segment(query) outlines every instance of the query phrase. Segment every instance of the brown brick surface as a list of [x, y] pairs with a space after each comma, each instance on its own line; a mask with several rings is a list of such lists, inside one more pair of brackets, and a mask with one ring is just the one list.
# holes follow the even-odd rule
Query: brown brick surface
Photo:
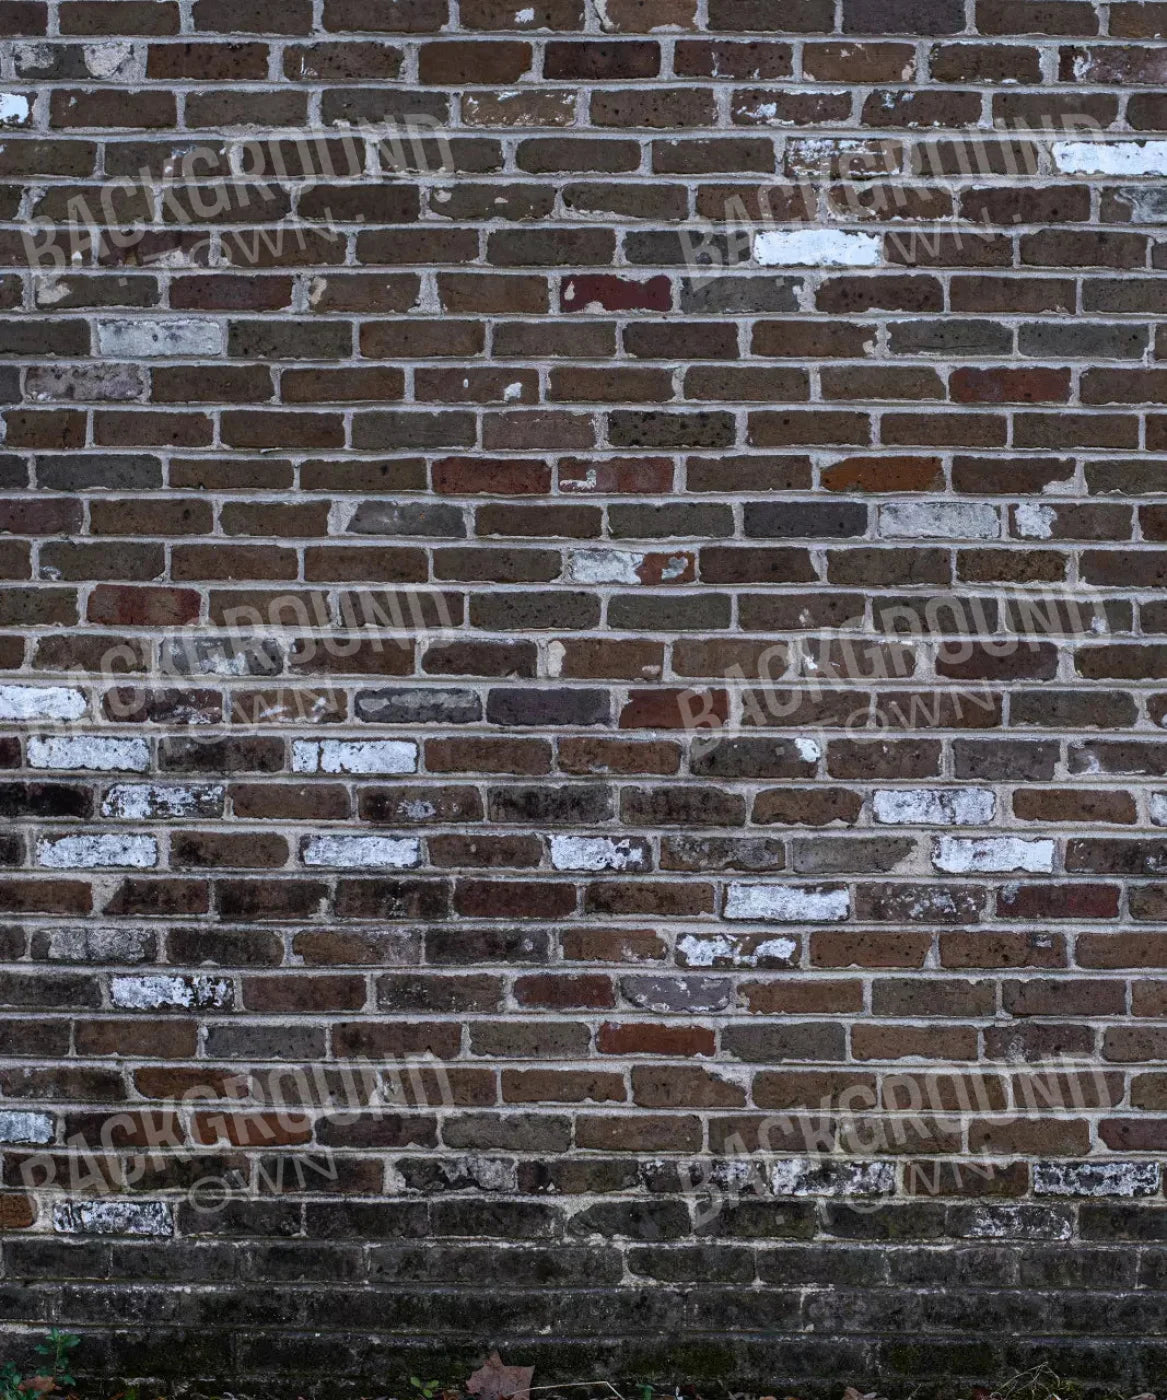
[[0, 1323], [18, 1351], [42, 1323], [82, 1331], [84, 1374], [250, 1396], [396, 1393], [410, 1373], [459, 1380], [495, 1346], [549, 1380], [712, 1384], [819, 1400], [845, 1382], [894, 1397], [923, 1382], [954, 1394], [1046, 1361], [1065, 1379], [1132, 1395], [1161, 1380], [1167, 1126], [1167, 834], [1167, 292], [1167, 4], [1073, 0], [0, 0], [0, 1270]]

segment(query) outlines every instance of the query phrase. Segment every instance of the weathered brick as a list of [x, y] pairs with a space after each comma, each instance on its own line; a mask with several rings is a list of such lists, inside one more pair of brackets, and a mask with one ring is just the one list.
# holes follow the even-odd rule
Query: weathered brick
[[[0, 106], [0, 400], [7, 424], [0, 464], [0, 911], [0, 1130], [10, 1161], [0, 1209], [16, 1330], [51, 1321], [84, 1333], [85, 1384], [371, 1390], [390, 1351], [457, 1384], [469, 1327], [551, 1383], [584, 1375], [678, 1383], [676, 1337], [693, 1335], [682, 1384], [802, 1393], [993, 1380], [1048, 1362], [1070, 1387], [1145, 1392], [1155, 1373], [1164, 1077], [1167, 649], [1163, 286], [1167, 5], [1079, 0], [537, 0], [321, 0], [0, 0], [6, 54]], [[79, 1140], [100, 1147], [74, 1185]], [[200, 1099], [182, 1122], [162, 1100]]]

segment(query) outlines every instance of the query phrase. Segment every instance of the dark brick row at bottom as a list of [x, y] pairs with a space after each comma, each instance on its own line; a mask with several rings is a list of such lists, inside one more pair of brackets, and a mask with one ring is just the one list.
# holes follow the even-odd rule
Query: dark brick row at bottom
[[728, 1389], [834, 1400], [841, 1383], [857, 1383], [889, 1395], [952, 1396], [977, 1382], [996, 1381], [1044, 1360], [1088, 1396], [1154, 1390], [1167, 1373], [1167, 1341], [1158, 1340], [1167, 1299], [1167, 1242], [1167, 1208], [1117, 1205], [1107, 1208], [1112, 1228], [1107, 1241], [1001, 1239], [924, 1241], [897, 1233], [895, 1211], [854, 1212], [869, 1224], [886, 1214], [884, 1238], [852, 1242], [595, 1242], [564, 1245], [347, 1239], [72, 1239], [24, 1235], [3, 1239], [0, 1325], [6, 1356], [29, 1352], [38, 1334], [54, 1324], [83, 1334], [81, 1373], [97, 1384], [133, 1376], [159, 1382], [160, 1392], [196, 1397], [230, 1391], [242, 1400], [296, 1395], [318, 1400], [405, 1392], [408, 1373], [461, 1381], [492, 1347], [514, 1362], [537, 1365], [544, 1384], [601, 1377], [664, 1387], [691, 1380], [715, 1396]]
[[[894, 1398], [910, 1394], [917, 1400], [950, 1400], [978, 1383], [999, 1382], [1043, 1362], [1087, 1400], [1154, 1389], [1167, 1372], [1167, 1341], [1157, 1336], [1055, 1338], [1028, 1326], [1026, 1317], [1003, 1321], [1003, 1305], [984, 1308], [993, 1295], [975, 1291], [953, 1295], [977, 1339], [935, 1335], [895, 1309], [898, 1295], [890, 1297], [883, 1321], [890, 1335], [811, 1335], [792, 1331], [779, 1316], [759, 1321], [757, 1305], [748, 1305], [739, 1324], [728, 1320], [749, 1295], [726, 1290], [721, 1333], [702, 1335], [689, 1326], [685, 1295], [672, 1292], [647, 1326], [639, 1324], [634, 1295], [603, 1294], [613, 1310], [624, 1299], [619, 1331], [590, 1339], [499, 1329], [490, 1315], [493, 1291], [487, 1279], [479, 1292], [462, 1296], [464, 1324], [459, 1334], [432, 1339], [383, 1327], [357, 1331], [270, 1330], [249, 1320], [218, 1327], [178, 1325], [139, 1316], [92, 1334], [82, 1330], [82, 1384], [130, 1376], [156, 1381], [159, 1393], [199, 1400], [227, 1390], [239, 1400], [276, 1400], [297, 1395], [312, 1400], [351, 1400], [363, 1395], [408, 1394], [410, 1374], [462, 1382], [496, 1345], [510, 1363], [535, 1365], [537, 1384], [563, 1384], [566, 1399], [612, 1394], [603, 1387], [565, 1389], [607, 1375], [625, 1388], [646, 1382], [666, 1391], [678, 1384], [693, 1383], [711, 1398], [731, 1393], [797, 1395], [806, 1400], [836, 1400], [842, 1384], [853, 1383]], [[31, 1357], [35, 1334], [6, 1329], [6, 1353]], [[1095, 1299], [1095, 1325], [1104, 1327], [1112, 1296]], [[505, 1274], [505, 1257], [495, 1272]]]
[[[623, 1335], [650, 1336], [680, 1329], [685, 1335], [804, 1334], [896, 1336], [905, 1331], [955, 1338], [1012, 1333], [1031, 1336], [1086, 1337], [1098, 1332], [1100, 1309], [1106, 1314], [1108, 1335], [1133, 1340], [1159, 1331], [1167, 1302], [1161, 1291], [1117, 1291], [1096, 1287], [1065, 1289], [946, 1287], [941, 1265], [930, 1267], [928, 1286], [869, 1286], [857, 1277], [851, 1286], [805, 1284], [793, 1277], [781, 1285], [743, 1286], [692, 1281], [683, 1285], [616, 1286], [588, 1289], [517, 1289], [505, 1286], [506, 1254], [501, 1250], [492, 1269], [477, 1285], [455, 1289], [433, 1286], [406, 1288], [214, 1285], [41, 1284], [24, 1289], [16, 1320], [64, 1321], [71, 1327], [112, 1327], [138, 1324], [217, 1329], [238, 1335], [314, 1331], [326, 1335], [352, 1329], [431, 1342], [556, 1335], [580, 1341]], [[498, 1286], [485, 1285], [496, 1274]]]
[[793, 1287], [888, 1288], [1027, 1288], [1167, 1291], [1167, 1244], [1048, 1242], [1025, 1241], [850, 1243], [699, 1243], [518, 1245], [487, 1241], [375, 1243], [296, 1240], [136, 1241], [74, 1241], [28, 1236], [3, 1243], [3, 1275], [26, 1289], [11, 1315], [19, 1321], [35, 1295], [52, 1300], [61, 1289], [79, 1297], [79, 1290], [100, 1282], [123, 1289], [128, 1297], [136, 1287], [229, 1287], [240, 1283], [345, 1288], [396, 1288], [401, 1295], [434, 1287], [472, 1290], [491, 1278], [495, 1288], [513, 1290], [619, 1289], [625, 1277], [641, 1284], [763, 1285]]

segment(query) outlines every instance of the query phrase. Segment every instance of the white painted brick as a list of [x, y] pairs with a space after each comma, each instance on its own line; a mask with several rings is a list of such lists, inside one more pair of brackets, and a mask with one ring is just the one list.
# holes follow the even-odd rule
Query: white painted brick
[[233, 1002], [232, 983], [226, 979], [202, 976], [188, 977], [158, 974], [138, 976], [116, 976], [111, 979], [110, 994], [112, 1005], [120, 1009], [133, 1010], [151, 1010], [169, 1008], [228, 1008]]
[[173, 1235], [171, 1208], [166, 1202], [84, 1201], [80, 1202], [56, 1202], [53, 1208], [53, 1226], [56, 1233], [67, 1234], [120, 1235], [166, 1237]]
[[883, 239], [878, 235], [832, 228], [810, 228], [806, 229], [764, 231], [754, 235], [753, 258], [761, 266], [875, 267], [883, 262]]
[[1001, 529], [997, 510], [992, 504], [972, 502], [913, 501], [892, 503], [881, 506], [879, 512], [879, 534], [885, 538], [994, 539], [1000, 537]]
[[120, 925], [109, 926], [52, 928], [37, 935], [45, 940], [43, 955], [55, 962], [115, 963], [121, 965], [140, 963], [150, 960], [154, 955], [156, 939], [151, 930]]
[[728, 886], [724, 910], [725, 918], [737, 920], [792, 923], [807, 922], [840, 922], [848, 917], [850, 910], [850, 896], [846, 890], [774, 884], [733, 883]]
[[1013, 872], [1048, 873], [1053, 869], [1055, 842], [1049, 839], [1028, 840], [1012, 837], [961, 838], [944, 836], [936, 838], [933, 848], [932, 864], [940, 871], [957, 874]]
[[98, 349], [101, 354], [129, 358], [163, 358], [187, 356], [216, 356], [223, 353], [223, 326], [212, 320], [186, 317], [162, 319], [126, 318], [99, 321], [97, 325]]
[[681, 937], [677, 940], [677, 952], [683, 956], [686, 965], [694, 967], [710, 967], [716, 965], [719, 960], [727, 960], [735, 957], [738, 947], [737, 942], [730, 937], [719, 935], [702, 936], [689, 934]]
[[898, 789], [876, 790], [873, 795], [873, 812], [877, 823], [893, 825], [984, 825], [993, 819], [996, 804], [994, 792], [988, 789], [955, 788], [951, 789]]
[[1015, 507], [1014, 518], [1016, 533], [1023, 538], [1034, 538], [1047, 539], [1052, 537], [1054, 526], [1057, 520], [1057, 510], [1051, 506], [1035, 502], [1024, 502]]
[[101, 811], [104, 817], [141, 821], [153, 819], [181, 818], [217, 810], [225, 797], [225, 789], [218, 785], [164, 786], [153, 784], [117, 784], [109, 789], [103, 801]]
[[145, 75], [146, 47], [125, 41], [107, 42], [84, 45], [82, 51], [83, 59], [87, 72], [95, 79], [118, 82], [140, 81]]
[[[568, 552], [567, 576], [571, 581], [589, 584], [621, 584], [639, 586], [646, 582], [670, 583], [683, 578], [692, 565], [692, 555], [683, 551], [658, 553], [610, 549], [581, 549]], [[651, 575], [644, 572], [651, 560]]]
[[775, 1161], [770, 1168], [770, 1186], [774, 1196], [820, 1196], [837, 1197], [889, 1195], [895, 1191], [896, 1175], [895, 1164], [891, 1162], [862, 1160], [848, 1161], [812, 1157]]
[[1073, 1233], [1073, 1223], [1069, 1212], [1062, 1214], [1063, 1208], [1045, 1204], [1033, 1204], [1009, 1202], [970, 1206], [961, 1210], [960, 1234], [968, 1238], [999, 1239], [1069, 1239]]
[[710, 967], [728, 962], [734, 966], [755, 967], [762, 959], [768, 963], [775, 960], [787, 963], [793, 962], [799, 951], [799, 942], [794, 938], [779, 936], [757, 942], [752, 938], [745, 938], [737, 934], [685, 934], [677, 940], [676, 949], [686, 965], [692, 967]]
[[71, 736], [33, 737], [28, 742], [28, 759], [30, 767], [45, 769], [105, 771], [146, 771], [150, 764], [149, 742], [140, 738], [121, 738], [78, 735]]
[[1060, 173], [1081, 175], [1132, 176], [1167, 176], [1167, 140], [1149, 141], [1063, 141], [1052, 143], [1052, 156], [1055, 167]]
[[[703, 1166], [702, 1179], [708, 1181], [710, 1185], [729, 1191], [737, 1195], [749, 1190], [761, 1188], [766, 1184], [759, 1161], [752, 1154], [746, 1157], [721, 1159], [708, 1158]], [[719, 1068], [729, 1069], [728, 1065]]]
[[56, 838], [43, 838], [37, 841], [36, 850], [37, 865], [47, 868], [75, 869], [109, 867], [151, 868], [157, 864], [158, 851], [155, 837], [138, 834], [77, 834]]
[[0, 129], [18, 127], [28, 124], [31, 111], [31, 104], [28, 96], [22, 93], [5, 93], [0, 93]]
[[75, 720], [86, 714], [87, 704], [83, 691], [69, 687], [53, 686], [42, 687], [17, 685], [1, 685], [0, 690], [0, 721], [46, 720]]
[[637, 571], [643, 562], [643, 554], [612, 549], [583, 549], [570, 551], [568, 561], [568, 576], [573, 582], [599, 584], [604, 583], [638, 585], [641, 581]]
[[1160, 1167], [1155, 1161], [1053, 1161], [1034, 1163], [1034, 1195], [1092, 1197], [1120, 1197], [1131, 1198], [1158, 1194]]
[[1158, 792], [1150, 795], [1149, 805], [1151, 821], [1155, 826], [1167, 826], [1167, 793]]
[[418, 763], [418, 745], [412, 741], [394, 739], [378, 740], [330, 740], [295, 740], [293, 744], [292, 771], [305, 773], [318, 772], [364, 774], [391, 774], [416, 772]]
[[755, 965], [763, 961], [778, 960], [792, 963], [797, 957], [800, 948], [795, 940], [785, 937], [776, 937], [759, 941], [750, 952], [742, 954], [740, 960], [747, 965]]
[[420, 858], [420, 841], [415, 838], [399, 838], [386, 836], [326, 835], [308, 838], [303, 846], [302, 857], [304, 865], [346, 868], [378, 868], [399, 869], [417, 866]]
[[55, 1127], [52, 1115], [46, 1113], [12, 1110], [0, 1110], [0, 1143], [28, 1143], [43, 1144], [52, 1142], [55, 1135]]
[[642, 870], [648, 868], [648, 851], [643, 841], [625, 838], [591, 837], [578, 837], [566, 835], [557, 835], [550, 838], [551, 863], [556, 870], [600, 871], [605, 870]]

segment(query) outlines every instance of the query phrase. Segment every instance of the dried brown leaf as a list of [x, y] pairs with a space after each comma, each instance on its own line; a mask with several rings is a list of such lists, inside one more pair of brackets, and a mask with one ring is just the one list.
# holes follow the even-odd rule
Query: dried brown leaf
[[496, 1350], [481, 1368], [473, 1373], [467, 1383], [467, 1391], [481, 1400], [506, 1400], [509, 1396], [516, 1400], [530, 1400], [530, 1386], [534, 1371], [534, 1367], [508, 1366], [503, 1363], [499, 1354]]

